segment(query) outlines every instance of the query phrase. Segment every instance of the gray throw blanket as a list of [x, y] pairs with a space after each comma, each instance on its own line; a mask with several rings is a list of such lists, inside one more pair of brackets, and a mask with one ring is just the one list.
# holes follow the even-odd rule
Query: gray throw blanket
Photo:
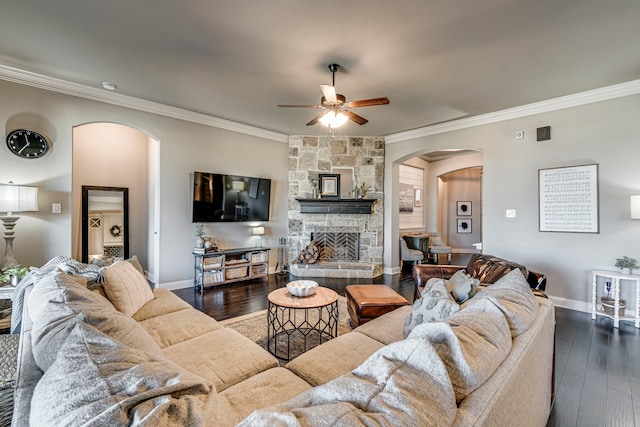
[[58, 269], [69, 274], [77, 274], [85, 276], [90, 280], [98, 280], [100, 271], [100, 267], [95, 265], [82, 263], [72, 258], [64, 256], [56, 256], [50, 260], [40, 268], [29, 272], [18, 284], [14, 293], [11, 318], [11, 334], [17, 334], [21, 332], [22, 315], [24, 304], [24, 297], [25, 289], [34, 284], [53, 271]]
[[509, 325], [503, 313], [495, 304], [495, 300], [485, 299], [471, 302], [464, 309], [450, 317], [448, 321], [423, 324], [416, 326], [407, 339], [387, 345], [379, 350], [353, 371], [325, 384], [316, 387], [284, 403], [254, 412], [239, 425], [244, 426], [397, 426], [445, 426], [453, 423], [457, 410], [457, 404], [489, 378], [510, 352], [512, 343]]

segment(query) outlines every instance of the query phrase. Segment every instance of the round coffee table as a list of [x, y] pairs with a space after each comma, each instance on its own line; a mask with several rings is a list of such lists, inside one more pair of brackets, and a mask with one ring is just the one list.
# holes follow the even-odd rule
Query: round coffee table
[[[268, 332], [267, 350], [278, 358], [289, 360], [307, 351], [308, 347], [312, 344], [318, 345], [337, 336], [338, 328], [338, 294], [333, 290], [319, 286], [313, 295], [305, 297], [297, 297], [290, 294], [286, 287], [272, 291], [268, 296], [268, 308], [267, 312]], [[300, 348], [291, 348], [295, 344], [300, 343]], [[286, 346], [286, 354], [282, 347]]]

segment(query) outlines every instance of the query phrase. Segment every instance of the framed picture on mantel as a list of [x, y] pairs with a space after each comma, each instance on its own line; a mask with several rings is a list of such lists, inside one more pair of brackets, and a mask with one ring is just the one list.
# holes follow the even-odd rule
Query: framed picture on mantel
[[319, 174], [320, 184], [320, 194], [322, 198], [340, 198], [340, 174]]

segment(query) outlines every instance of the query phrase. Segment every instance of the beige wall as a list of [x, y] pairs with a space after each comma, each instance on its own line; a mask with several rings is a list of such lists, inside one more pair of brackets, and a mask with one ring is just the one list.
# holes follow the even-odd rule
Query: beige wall
[[[19, 127], [37, 127], [52, 139], [54, 145], [50, 154], [38, 160], [20, 160], [5, 149], [0, 149], [0, 182], [14, 181], [15, 183], [36, 185], [40, 187], [39, 199], [40, 211], [26, 214], [17, 222], [14, 249], [17, 259], [25, 265], [41, 265], [54, 255], [72, 255], [71, 210], [72, 172], [72, 134], [74, 126], [98, 122], [111, 122], [133, 127], [160, 141], [159, 174], [160, 246], [158, 279], [162, 287], [183, 287], [192, 285], [194, 230], [191, 220], [191, 188], [192, 172], [198, 170], [272, 178], [271, 220], [265, 224], [267, 231], [262, 243], [273, 248], [271, 262], [275, 267], [278, 237], [287, 234], [287, 162], [288, 148], [286, 143], [165, 117], [7, 82], [0, 80], [0, 120], [6, 132]], [[219, 238], [223, 247], [252, 246], [249, 223], [233, 224], [212, 224], [207, 226], [207, 233]], [[50, 214], [52, 202], [62, 203], [62, 214]], [[4, 251], [3, 240], [0, 249]]]
[[149, 152], [151, 148], [148, 136], [136, 129], [112, 123], [95, 123], [75, 127], [73, 131], [72, 212], [73, 235], [72, 240], [72, 256], [77, 259], [81, 259], [81, 189], [83, 185], [120, 187], [129, 188], [129, 230], [130, 256], [137, 255], [144, 268], [153, 270], [150, 260], [148, 244], [150, 218], [153, 218], [153, 211], [149, 209]]
[[[638, 110], [640, 112], [640, 96], [636, 95], [547, 113], [387, 144], [386, 156], [387, 170], [392, 170], [397, 163], [420, 153], [451, 148], [469, 148], [483, 150], [483, 234], [484, 252], [524, 263], [530, 268], [546, 273], [549, 279], [548, 291], [560, 303], [580, 309], [586, 309], [590, 300], [590, 270], [595, 269], [614, 269], [615, 258], [625, 255], [640, 259], [640, 221], [629, 218], [629, 195], [640, 194], [640, 170], [637, 166], [640, 155]], [[599, 163], [600, 217], [600, 234], [546, 233], [538, 232], [538, 168]], [[535, 142], [535, 128], [550, 125], [552, 141]], [[510, 219], [505, 217], [505, 209], [515, 209], [518, 217]], [[525, 139], [516, 141], [513, 135], [520, 130], [525, 130]], [[385, 188], [393, 187], [393, 173], [386, 177]], [[393, 222], [385, 221], [385, 234], [393, 231]], [[623, 289], [623, 296], [629, 301], [635, 300], [628, 289]], [[391, 256], [395, 253], [385, 246], [385, 254]], [[385, 266], [394, 264], [385, 257]], [[434, 216], [429, 216], [430, 227]], [[392, 237], [385, 242], [395, 242]]]

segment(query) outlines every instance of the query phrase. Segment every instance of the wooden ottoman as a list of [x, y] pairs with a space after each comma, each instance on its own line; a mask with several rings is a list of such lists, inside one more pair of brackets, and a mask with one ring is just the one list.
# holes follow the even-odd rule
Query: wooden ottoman
[[347, 301], [347, 306], [350, 317], [355, 327], [410, 303], [394, 290], [384, 285], [371, 285], [348, 285], [345, 290]]

